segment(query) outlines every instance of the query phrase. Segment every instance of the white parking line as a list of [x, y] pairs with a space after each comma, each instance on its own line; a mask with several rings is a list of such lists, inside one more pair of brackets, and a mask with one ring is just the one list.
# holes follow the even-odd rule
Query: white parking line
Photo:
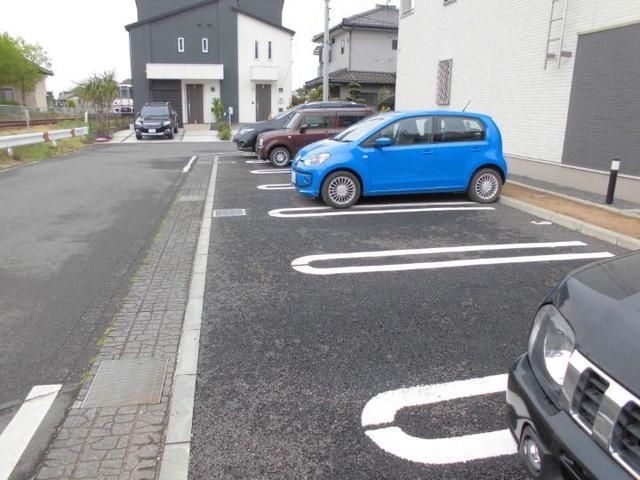
[[361, 266], [353, 266], [320, 268], [309, 265], [314, 262], [356, 259], [438, 254], [526, 249], [561, 248], [565, 247], [586, 246], [584, 242], [576, 241], [568, 242], [525, 243], [515, 244], [478, 245], [451, 247], [444, 247], [404, 250], [393, 250], [365, 252], [311, 255], [298, 258], [292, 261], [292, 268], [302, 273], [317, 275], [329, 275], [353, 273], [361, 273], [403, 271], [451, 268], [472, 266], [559, 261], [565, 261], [583, 259], [596, 259], [613, 257], [613, 253], [605, 252], [571, 253], [547, 255], [507, 257], [497, 257], [441, 261]]
[[264, 184], [266, 185], [261, 185], [257, 186], [257, 189], [264, 190], [287, 190], [296, 189], [290, 184]]
[[187, 165], [183, 168], [182, 173], [188, 173], [190, 170], [193, 164], [197, 158], [197, 156], [192, 156], [190, 160]]
[[271, 163], [267, 160], [246, 160], [245, 163], [250, 164], [264, 164]]
[[388, 425], [394, 422], [397, 412], [404, 408], [426, 405], [460, 399], [504, 392], [507, 385], [507, 374], [486, 377], [440, 384], [398, 389], [382, 393], [374, 397], [365, 405], [361, 417], [361, 422], [367, 436], [385, 451], [406, 460], [426, 464], [441, 465], [514, 454], [518, 451], [512, 436], [508, 430], [503, 430], [455, 437], [433, 438], [428, 439], [411, 436], [398, 427]]
[[406, 213], [433, 212], [453, 211], [455, 210], [466, 211], [494, 211], [495, 207], [481, 206], [472, 202], [443, 202], [435, 203], [413, 203], [358, 205], [347, 209], [334, 209], [331, 207], [312, 207], [288, 208], [271, 210], [268, 214], [273, 217], [284, 218], [303, 218], [329, 216], [370, 215]]
[[63, 385], [43, 385], [33, 387], [27, 396], [24, 402], [0, 436], [0, 479], [5, 480], [9, 477], [20, 459], [36, 431], [49, 410]]
[[259, 170], [252, 170], [250, 173], [258, 175], [277, 174], [290, 174], [290, 169], [261, 169]]

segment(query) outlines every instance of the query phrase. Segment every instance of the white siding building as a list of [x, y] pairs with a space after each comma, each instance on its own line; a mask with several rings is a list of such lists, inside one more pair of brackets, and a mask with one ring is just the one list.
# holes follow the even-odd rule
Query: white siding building
[[[509, 157], [512, 172], [567, 184], [574, 180], [573, 186], [600, 192], [603, 176], [590, 170], [607, 170], [612, 157], [623, 157], [623, 172], [640, 177], [640, 145], [635, 139], [640, 123], [609, 118], [617, 142], [607, 143], [605, 128], [597, 115], [622, 109], [638, 112], [640, 92], [640, 0], [402, 0], [401, 5], [396, 103], [396, 109], [435, 108], [468, 109], [489, 114], [496, 120], [503, 134], [505, 154]], [[624, 179], [620, 187], [628, 188]], [[588, 149], [580, 148], [594, 142]]]
[[237, 17], [238, 25], [238, 65], [239, 121], [244, 123], [267, 119], [272, 115], [284, 111], [291, 101], [292, 87], [292, 32], [282, 28], [268, 24], [245, 14], [239, 13]]

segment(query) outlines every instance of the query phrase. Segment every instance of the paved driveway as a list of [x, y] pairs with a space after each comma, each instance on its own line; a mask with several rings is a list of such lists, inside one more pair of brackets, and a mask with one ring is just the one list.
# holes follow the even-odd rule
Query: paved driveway
[[66, 384], [78, 382], [96, 348], [96, 342], [115, 312], [150, 238], [171, 202], [183, 176], [181, 172], [196, 149], [205, 150], [207, 145], [187, 147], [178, 145], [144, 146], [109, 145], [96, 147], [66, 157], [0, 173], [0, 340], [0, 407], [7, 402], [21, 402], [32, 386], [44, 384]]
[[192, 478], [487, 479], [525, 479], [514, 454], [515, 447], [505, 429], [504, 375], [517, 356], [525, 350], [529, 325], [539, 301], [567, 272], [598, 257], [621, 252], [611, 246], [554, 225], [540, 224], [536, 218], [501, 205], [478, 206], [459, 196], [423, 196], [370, 200], [343, 213], [322, 208], [322, 203], [300, 197], [287, 187], [287, 174], [239, 156], [222, 159], [218, 173], [209, 258], [191, 454]]

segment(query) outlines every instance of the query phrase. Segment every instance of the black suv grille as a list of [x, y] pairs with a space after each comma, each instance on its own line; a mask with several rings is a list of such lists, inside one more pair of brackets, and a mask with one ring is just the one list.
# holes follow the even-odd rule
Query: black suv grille
[[573, 397], [572, 410], [584, 423], [590, 430], [593, 426], [595, 417], [600, 407], [605, 391], [609, 387], [609, 383], [594, 371], [588, 368], [581, 375]]
[[636, 474], [640, 473], [640, 406], [634, 403], [628, 403], [622, 411], [614, 428], [611, 446], [614, 451], [619, 455], [624, 462], [636, 472]]

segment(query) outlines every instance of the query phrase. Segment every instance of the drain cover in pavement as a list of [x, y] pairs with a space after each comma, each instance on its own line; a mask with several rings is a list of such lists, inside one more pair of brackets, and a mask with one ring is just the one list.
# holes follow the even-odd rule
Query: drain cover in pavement
[[151, 404], [160, 402], [164, 382], [168, 364], [169, 357], [161, 359], [134, 359], [107, 361], [102, 361], [81, 408], [113, 407], [142, 404]]
[[215, 217], [225, 217], [242, 216], [246, 215], [246, 210], [244, 209], [220, 209], [218, 210], [214, 210], [213, 215]]

